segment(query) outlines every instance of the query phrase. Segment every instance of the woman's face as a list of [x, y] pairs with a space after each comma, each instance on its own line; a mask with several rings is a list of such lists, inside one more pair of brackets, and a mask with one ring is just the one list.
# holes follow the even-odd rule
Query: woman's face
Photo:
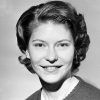
[[68, 76], [68, 75], [71, 70], [72, 62], [73, 62], [74, 50], [74, 45], [72, 36], [70, 30], [65, 28], [65, 26], [61, 24], [53, 24], [55, 23], [48, 21], [50, 22], [44, 23], [43, 23], [35, 29], [31, 36], [29, 43], [28, 51], [29, 53], [32, 64], [32, 66], [37, 75], [43, 80], [48, 83], [54, 83], [59, 81], [64, 78]]

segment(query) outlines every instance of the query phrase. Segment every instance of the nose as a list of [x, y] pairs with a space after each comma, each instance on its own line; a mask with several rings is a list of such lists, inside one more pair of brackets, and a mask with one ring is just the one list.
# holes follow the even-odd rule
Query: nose
[[50, 48], [47, 53], [46, 60], [52, 64], [56, 62], [58, 59], [57, 53], [56, 52], [54, 48]]
[[56, 59], [52, 60], [48, 60], [48, 59], [46, 60], [52, 64], [56, 62], [58, 60]]

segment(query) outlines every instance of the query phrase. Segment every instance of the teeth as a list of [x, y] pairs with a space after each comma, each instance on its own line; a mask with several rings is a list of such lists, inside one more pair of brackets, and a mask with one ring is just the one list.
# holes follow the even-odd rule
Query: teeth
[[47, 67], [46, 70], [51, 71], [53, 71], [57, 68], [55, 67]]
[[47, 71], [50, 72], [52, 72], [61, 67], [62, 66], [40, 66], [43, 68]]

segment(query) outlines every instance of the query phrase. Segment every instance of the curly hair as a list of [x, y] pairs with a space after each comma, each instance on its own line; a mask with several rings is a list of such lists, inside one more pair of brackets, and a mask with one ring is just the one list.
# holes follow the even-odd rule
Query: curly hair
[[[84, 16], [81, 14], [80, 13], [78, 14], [76, 10], [70, 3], [61, 1], [51, 1], [35, 6], [33, 6], [23, 13], [19, 19], [16, 25], [16, 33], [18, 45], [21, 52], [25, 54], [25, 52], [28, 48], [28, 45], [32, 32], [40, 23], [43, 23], [47, 21], [52, 21], [59, 24], [63, 24], [68, 27], [71, 31], [74, 42], [75, 51], [73, 61], [72, 68], [72, 72], [76, 70], [80, 66], [80, 62], [86, 58], [86, 54], [90, 43], [90, 39], [88, 34], [87, 33], [86, 22], [85, 24]], [[31, 60], [28, 58], [22, 58], [20, 55], [19, 58], [20, 63], [25, 65], [28, 70], [32, 73], [35, 73], [33, 69], [31, 64]]]

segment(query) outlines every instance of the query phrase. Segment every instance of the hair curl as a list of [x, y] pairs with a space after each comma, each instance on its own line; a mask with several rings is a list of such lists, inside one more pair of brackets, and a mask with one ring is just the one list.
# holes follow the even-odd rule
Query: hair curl
[[[43, 23], [47, 21], [52, 21], [59, 24], [64, 24], [65, 26], [67, 25], [71, 31], [73, 37], [75, 50], [73, 62], [72, 69], [72, 71], [75, 71], [80, 66], [80, 62], [85, 59], [86, 55], [86, 53], [88, 49], [90, 42], [89, 35], [88, 37], [86, 25], [84, 18], [85, 17], [81, 14], [78, 14], [74, 7], [70, 4], [62, 1], [51, 1], [49, 2], [35, 6], [33, 6], [23, 13], [19, 19], [16, 25], [16, 33], [18, 45], [21, 52], [25, 54], [25, 52], [28, 48], [28, 43], [32, 33], [32, 29], [33, 30], [40, 24], [38, 23]], [[28, 70], [32, 73], [35, 73], [32, 67], [31, 62], [29, 58], [25, 58], [23, 59], [20, 55], [19, 58], [20, 63], [25, 65]]]

